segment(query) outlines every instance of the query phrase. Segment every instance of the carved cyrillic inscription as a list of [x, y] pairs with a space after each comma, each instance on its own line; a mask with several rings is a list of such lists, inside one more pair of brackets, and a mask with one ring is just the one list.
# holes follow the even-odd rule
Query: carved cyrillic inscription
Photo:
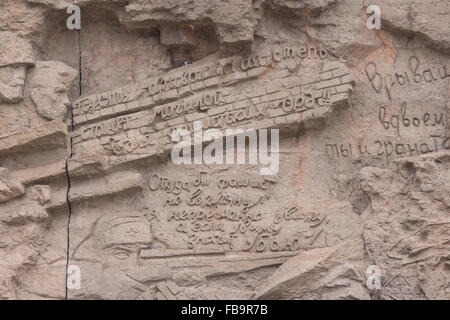
[[392, 99], [392, 89], [397, 86], [401, 87], [426, 83], [432, 83], [443, 80], [450, 76], [446, 66], [444, 65], [438, 67], [440, 68], [422, 68], [420, 60], [417, 56], [410, 56], [408, 63], [408, 69], [397, 72], [394, 74], [383, 74], [379, 72], [376, 62], [370, 62], [366, 64], [365, 71], [367, 78], [373, 90], [377, 93], [382, 93], [386, 95], [391, 102]]
[[240, 57], [236, 56], [219, 60], [217, 62], [200, 65], [184, 67], [170, 71], [166, 76], [157, 77], [136, 85], [111, 90], [103, 93], [81, 98], [73, 103], [74, 124], [79, 124], [97, 118], [101, 118], [116, 113], [141, 109], [167, 102], [168, 100], [180, 98], [190, 93], [220, 85], [225, 85], [252, 78], [259, 75], [265, 69], [276, 63], [286, 59], [306, 59], [319, 60], [327, 58], [328, 54], [326, 50], [318, 47], [310, 47], [290, 48], [286, 47], [258, 54], [253, 54], [248, 57]]
[[[346, 102], [354, 87], [354, 79], [347, 68], [340, 64], [333, 64], [324, 68], [314, 77], [290, 76], [270, 82], [262, 82], [255, 78], [244, 86], [222, 85], [210, 90], [178, 92], [181, 87], [162, 92], [153, 85], [145, 85], [147, 89], [142, 92], [143, 83], [133, 87], [142, 89], [136, 99], [130, 104], [114, 105], [112, 115], [117, 117], [91, 124], [77, 125], [73, 134], [74, 152], [79, 153], [93, 152], [119, 156], [131, 154], [139, 158], [170, 151], [174, 144], [170, 140], [172, 132], [177, 129], [193, 130], [194, 121], [201, 121], [204, 129], [215, 128], [222, 130], [229, 128], [249, 128], [256, 129], [282, 127], [323, 117], [333, 108]], [[244, 62], [244, 69], [248, 68], [247, 64], [254, 65], [263, 61], [258, 58], [239, 58], [234, 57], [217, 62], [223, 67], [230, 63], [230, 70], [236, 70], [240, 68], [233, 65], [234, 61]], [[154, 97], [163, 95], [170, 95], [171, 102], [162, 104]], [[100, 118], [108, 117], [105, 109], [93, 111], [91, 122], [98, 118], [95, 113], [100, 111]], [[205, 76], [206, 74], [192, 72], [189, 77], [192, 81]], [[287, 59], [293, 59], [292, 50], [283, 50]], [[116, 96], [120, 96], [121, 90], [115, 90]], [[133, 96], [123, 93], [121, 98]], [[173, 86], [178, 86], [175, 78]], [[243, 79], [252, 79], [247, 75]], [[321, 59], [318, 53], [317, 60]]]
[[203, 170], [193, 176], [187, 172], [178, 177], [155, 172], [148, 175], [148, 193], [145, 197], [153, 203], [151, 213], [147, 215], [153, 230], [165, 230], [164, 235], [168, 240], [166, 246], [196, 250], [216, 249], [220, 251], [272, 253], [277, 252], [290, 252], [313, 246], [322, 231], [321, 226], [326, 217], [324, 213], [287, 204], [286, 208], [275, 212], [270, 210], [273, 197], [277, 196], [279, 188], [283, 188], [281, 178], [274, 176], [264, 176], [250, 174], [236, 175], [227, 170], [222, 173], [216, 174], [209, 170]]

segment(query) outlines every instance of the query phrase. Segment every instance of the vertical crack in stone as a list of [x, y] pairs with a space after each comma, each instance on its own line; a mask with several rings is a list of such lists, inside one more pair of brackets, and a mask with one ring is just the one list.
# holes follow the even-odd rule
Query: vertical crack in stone
[[[67, 187], [67, 194], [66, 198], [69, 211], [67, 226], [67, 243], [66, 264], [66, 281], [65, 298], [67, 301], [68, 297], [68, 288], [67, 284], [68, 278], [69, 256], [70, 250], [70, 223], [72, 211], [71, 209], [70, 196], [70, 186], [71, 188], [70, 181], [70, 177], [68, 167], [68, 160], [70, 159], [71, 155], [71, 153], [69, 157], [66, 161], [66, 167]], [[69, 139], [72, 140], [72, 138]]]
[[[65, 165], [67, 181], [67, 190], [66, 199], [69, 212], [67, 224], [67, 238], [66, 261], [66, 272], [65, 295], [65, 299], [68, 300], [68, 272], [70, 256], [70, 225], [72, 213], [72, 209], [70, 199], [70, 195], [71, 183], [70, 179], [69, 166], [68, 164], [73, 155], [73, 141], [72, 132], [74, 131], [73, 110], [73, 102], [70, 105], [70, 116], [71, 120], [70, 133], [70, 143], [69, 148], [70, 152]], [[78, 42], [79, 64], [79, 96], [83, 95], [82, 94], [82, 70], [81, 41], [81, 31], [78, 31]]]

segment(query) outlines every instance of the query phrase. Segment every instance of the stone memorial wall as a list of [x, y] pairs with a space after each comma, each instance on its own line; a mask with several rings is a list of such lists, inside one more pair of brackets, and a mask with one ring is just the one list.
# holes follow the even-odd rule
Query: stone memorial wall
[[[233, 0], [229, 1], [118, 1], [80, 0], [82, 29], [69, 30], [66, 24], [69, 1], [37, 0], [0, 0], [0, 241], [0, 299], [143, 299], [147, 300], [224, 299], [448, 299], [450, 295], [450, 158], [449, 107], [450, 62], [449, 1], [371, 1], [381, 8], [381, 29], [367, 28], [367, 5], [362, 1], [338, 0], [316, 1]], [[179, 155], [191, 162], [176, 162], [174, 151]], [[216, 160], [207, 162], [208, 151]]]

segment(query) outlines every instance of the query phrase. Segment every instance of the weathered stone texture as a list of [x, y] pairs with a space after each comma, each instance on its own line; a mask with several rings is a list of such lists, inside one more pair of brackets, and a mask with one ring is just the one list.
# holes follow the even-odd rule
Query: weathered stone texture
[[[78, 0], [81, 11], [81, 30], [66, 29], [67, 8], [74, 1], [56, 0], [0, 0], [0, 227], [0, 299], [450, 299], [450, 135], [449, 131], [450, 37], [449, 1], [376, 0], [372, 1], [314, 0], [200, 0]], [[266, 163], [216, 164], [176, 164], [171, 155], [179, 140], [200, 127], [224, 138], [213, 140], [223, 142], [234, 136], [230, 129], [248, 129], [260, 138], [266, 129], [279, 129], [279, 144], [270, 139], [280, 163], [273, 172]], [[381, 7], [381, 30], [367, 28], [367, 5]], [[192, 140], [182, 153], [211, 145]], [[226, 153], [239, 155], [242, 150], [234, 146]], [[251, 159], [250, 144], [243, 154]], [[366, 273], [375, 267], [381, 274]]]

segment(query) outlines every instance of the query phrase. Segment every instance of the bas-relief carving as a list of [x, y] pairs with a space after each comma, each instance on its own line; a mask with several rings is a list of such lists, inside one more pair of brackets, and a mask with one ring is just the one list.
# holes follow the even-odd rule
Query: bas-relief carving
[[[134, 208], [131, 212], [128, 205], [116, 205], [108, 209], [99, 204], [98, 209], [84, 207], [85, 200], [81, 200], [79, 209], [86, 214], [101, 213], [99, 220], [92, 221], [93, 228], [88, 238], [100, 238], [111, 245], [93, 245], [85, 238], [73, 243], [80, 252], [97, 252], [97, 263], [90, 263], [89, 256], [71, 256], [72, 261], [82, 265], [86, 273], [85, 288], [81, 292], [70, 291], [71, 297], [158, 299], [199, 298], [199, 294], [189, 287], [193, 284], [210, 292], [209, 298], [226, 299], [238, 295], [242, 298], [315, 299], [327, 298], [342, 299], [352, 298], [369, 299], [364, 282], [362, 258], [363, 244], [357, 241], [361, 234], [361, 218], [354, 212], [355, 204], [345, 201], [310, 200], [299, 196], [301, 189], [290, 188], [287, 179], [289, 170], [296, 172], [291, 163], [298, 157], [291, 155], [282, 159], [285, 169], [278, 177], [266, 178], [250, 173], [251, 169], [225, 167], [219, 170], [198, 168], [173, 168], [169, 171], [155, 164], [142, 176], [137, 198], [131, 197]], [[100, 113], [95, 117], [80, 121], [74, 132], [75, 159], [90, 154], [95, 149], [110, 157], [118, 156], [118, 160], [109, 163], [114, 166], [141, 158], [152, 160], [151, 155], [170, 150], [168, 137], [172, 129], [199, 118], [208, 127], [231, 128], [248, 123], [254, 126], [259, 117], [267, 118], [273, 108], [283, 114], [302, 113], [311, 109], [347, 104], [354, 87], [354, 79], [343, 64], [318, 68], [318, 75], [303, 86], [301, 80], [297, 85], [294, 79], [283, 79], [278, 85], [256, 85], [259, 90], [246, 90], [259, 80], [247, 74], [231, 85], [214, 87], [204, 92], [203, 86], [176, 91], [165, 96], [158, 92], [158, 100], [154, 100], [155, 89], [148, 89], [151, 99], [144, 94], [137, 95], [137, 101], [127, 101], [129, 89], [114, 90], [103, 95], [106, 105], [122, 103], [122, 108], [112, 109], [112, 113]], [[402, 138], [405, 130], [415, 130], [419, 139], [425, 133], [436, 140], [433, 148], [420, 142], [414, 145], [375, 141], [379, 148], [372, 153], [379, 157], [385, 154], [387, 162], [396, 159], [390, 155], [410, 156], [403, 148], [423, 154], [448, 149], [446, 109], [441, 107], [425, 112], [404, 102], [397, 108], [380, 106], [373, 122], [385, 130]], [[314, 269], [301, 269], [299, 274], [290, 274], [289, 263], [298, 264], [294, 259], [305, 259], [301, 253], [306, 251], [306, 259], [326, 269], [329, 275], [317, 273]], [[229, 288], [222, 279], [232, 279], [234, 273], [259, 278], [259, 285], [245, 288], [233, 281]], [[323, 286], [313, 292], [301, 288], [302, 278], [314, 273]], [[260, 128], [282, 127], [287, 124], [307, 122], [307, 115], [286, 121], [265, 122]], [[353, 154], [352, 146], [333, 146], [337, 157], [351, 158]], [[244, 109], [243, 115], [255, 113], [255, 118], [244, 118], [239, 123], [238, 114], [225, 107], [230, 104]], [[110, 286], [107, 294], [95, 283], [94, 278], [102, 279]], [[107, 260], [108, 266], [105, 271], [94, 264]], [[105, 149], [92, 148], [92, 142], [103, 144]], [[119, 237], [123, 247], [115, 247], [115, 237]], [[385, 291], [389, 291], [395, 281], [389, 281]], [[367, 145], [354, 150], [364, 150], [368, 156]], [[287, 278], [288, 290], [283, 290], [287, 285], [279, 280]], [[94, 98], [85, 106], [98, 104]], [[89, 107], [87, 113], [95, 113], [95, 107]], [[123, 192], [120, 197], [129, 198], [126, 191], [114, 191]], [[341, 86], [344, 94], [336, 100]], [[411, 296], [419, 295], [413, 287]], [[348, 239], [352, 239], [343, 247], [339, 246]], [[366, 210], [368, 205], [360, 208], [358, 212]], [[122, 157], [136, 153], [137, 157]], [[285, 207], [279, 205], [280, 201], [287, 203]], [[114, 113], [123, 114], [114, 118]], [[107, 214], [111, 211], [123, 213]], [[276, 208], [275, 212], [266, 208]], [[349, 211], [353, 216], [349, 221]], [[149, 278], [153, 284], [147, 285]]]
[[[116, 298], [128, 294], [135, 298], [139, 297], [139, 291], [145, 292], [145, 298], [174, 298], [174, 292], [162, 289], [173, 286], [186, 297], [195, 297], [195, 293], [185, 286], [188, 277], [195, 273], [194, 283], [216, 293], [210, 297], [229, 298], [236, 294], [236, 288], [219, 289], [223, 281], [205, 281], [209, 277], [225, 277], [240, 273], [262, 273], [264, 278], [270, 275], [264, 269], [278, 266], [301, 250], [330, 245], [351, 236], [351, 232], [329, 231], [339, 224], [339, 215], [348, 204], [321, 207], [319, 203], [300, 203], [295, 198], [294, 189], [289, 188], [288, 173], [284, 172], [283, 185], [279, 187], [280, 177], [261, 177], [251, 168], [223, 168], [217, 172], [212, 169], [171, 167], [169, 171], [158, 164], [151, 173], [143, 174], [144, 188], [132, 202], [148, 220], [136, 219], [128, 227], [141, 220], [139, 229], [151, 229], [151, 239], [142, 244], [138, 257], [148, 267], [139, 269], [140, 276], [127, 274], [134, 280], [152, 276], [161, 278], [155, 288], [145, 288], [145, 281], [140, 280], [139, 290], [133, 293], [133, 284], [124, 277], [117, 285], [130, 290], [111, 293]], [[251, 68], [276, 69], [271, 63], [263, 62], [257, 54], [256, 58], [241, 58], [225, 59], [217, 64], [223, 68], [215, 73], [198, 73], [194, 70], [208, 70], [196, 65], [183, 68], [180, 74], [186, 74], [189, 78], [175, 75], [166, 80], [157, 80], [148, 85], [141, 84], [78, 100], [74, 103], [76, 127], [74, 133], [74, 159], [97, 150], [91, 142], [105, 141], [108, 145], [104, 149], [109, 157], [118, 156], [118, 162], [111, 161], [113, 165], [130, 162], [129, 158], [120, 156], [129, 154], [147, 158], [171, 149], [156, 139], [167, 141], [171, 131], [184, 123], [203, 119], [206, 128], [217, 127], [222, 129], [243, 126], [253, 127], [260, 120], [259, 128], [281, 127], [325, 116], [331, 107], [345, 104], [353, 89], [354, 79], [344, 64], [326, 64], [320, 56], [307, 60], [317, 68], [317, 75], [307, 74], [303, 77], [292, 77], [269, 83], [259, 82], [255, 76], [262, 73], [242, 72]], [[89, 285], [90, 274], [108, 277], [108, 272], [104, 272], [92, 265], [86, 268], [89, 278], [84, 281], [89, 288], [81, 292], [69, 291], [73, 297], [110, 296]], [[82, 250], [88, 255], [88, 245], [99, 248], [83, 238], [73, 244], [77, 247], [70, 261], [83, 264], [91, 258], [81, 255]], [[286, 50], [276, 50], [268, 57], [276, 62], [299, 59], [290, 48]], [[84, 215], [110, 210], [105, 208], [87, 210], [81, 202], [73, 211]], [[126, 250], [108, 261], [114, 266], [126, 263], [128, 255]], [[98, 229], [99, 223], [94, 219], [91, 234], [103, 238], [109, 231]], [[249, 290], [241, 286], [241, 298], [254, 296], [256, 288]], [[131, 220], [128, 207], [123, 207], [122, 220]], [[133, 144], [132, 137], [133, 129], [138, 135], [147, 134]], [[122, 143], [114, 136], [117, 132], [129, 140]], [[278, 203], [289, 197], [293, 200], [281, 208]], [[188, 85], [198, 80], [205, 81], [201, 86]], [[99, 221], [109, 218], [108, 213], [103, 213]], [[356, 224], [359, 219], [355, 215], [350, 224]], [[146, 148], [157, 145], [152, 154]], [[134, 230], [123, 231], [123, 238]], [[299, 54], [307, 55], [307, 50], [298, 50]], [[325, 112], [316, 112], [315, 108], [325, 108]], [[128, 264], [129, 272], [134, 272], [134, 266]], [[283, 156], [286, 165], [293, 161]], [[104, 113], [105, 107], [113, 108], [110, 112]], [[207, 83], [212, 76], [218, 79]], [[113, 116], [126, 111], [126, 115]], [[117, 211], [120, 205], [110, 209]], [[183, 80], [188, 87], [182, 87]], [[78, 226], [75, 220], [72, 227]]]
[[[35, 61], [34, 52], [30, 43], [21, 34], [1, 31], [0, 35], [2, 40], [2, 47], [0, 51], [0, 146], [0, 190], [0, 195], [1, 269], [0, 297], [8, 299], [45, 297], [52, 298], [62, 298], [64, 294], [64, 261], [65, 257], [64, 224], [60, 217], [51, 216], [51, 203], [57, 190], [64, 190], [66, 183], [64, 176], [60, 175], [62, 179], [54, 180], [51, 173], [38, 165], [55, 161], [64, 161], [68, 136], [67, 125], [63, 122], [69, 106], [67, 94], [76, 76], [76, 70], [62, 63], [54, 61]], [[33, 181], [18, 173], [25, 171], [30, 173], [39, 171], [40, 179]], [[48, 230], [51, 225], [58, 226], [60, 231], [56, 233]], [[46, 279], [46, 285], [32, 278], [37, 276], [42, 280]]]
[[[0, 106], [0, 113], [2, 114], [0, 136], [5, 137], [12, 133], [22, 130], [36, 127], [40, 125], [44, 125], [49, 120], [56, 120], [62, 122], [67, 114], [70, 103], [67, 94], [76, 76], [76, 71], [72, 68], [60, 62], [52, 61], [37, 61], [35, 67], [27, 69], [23, 67], [23, 71], [27, 70], [27, 85], [24, 89], [25, 79], [25, 72], [20, 79], [14, 80], [17, 86], [13, 87], [17, 95], [15, 100], [4, 101]], [[0, 72], [5, 68], [0, 67]], [[12, 70], [19, 67], [14, 66]], [[8, 71], [10, 67], [6, 67]]]
[[25, 83], [26, 70], [29, 65], [19, 63], [15, 65], [8, 65], [0, 67], [0, 97], [4, 102], [9, 103], [15, 103], [20, 102], [23, 98], [23, 91]]
[[[126, 162], [132, 158], [149, 157], [170, 151], [173, 145], [170, 141], [170, 136], [174, 129], [183, 128], [192, 129], [193, 121], [202, 121], [203, 129], [216, 128], [223, 130], [230, 128], [288, 128], [300, 123], [307, 126], [317, 120], [323, 119], [335, 108], [346, 105], [354, 87], [354, 78], [344, 63], [330, 63], [326, 61], [327, 51], [317, 46], [300, 46], [298, 47], [282, 47], [255, 53], [247, 57], [234, 57], [221, 59], [216, 63], [200, 63], [173, 70], [166, 76], [153, 79], [147, 83], [142, 83], [79, 99], [74, 102], [74, 120], [73, 149], [75, 157], [95, 152], [108, 155], [113, 162]], [[300, 71], [287, 77], [278, 78], [278, 68], [286, 69], [286, 63], [299, 65], [303, 62], [308, 64], [315, 71], [304, 72]], [[271, 74], [269, 82], [265, 77], [260, 77], [264, 73]]]
[[67, 94], [77, 74], [74, 69], [60, 62], [45, 61], [38, 61], [35, 68], [32, 71], [30, 75], [29, 85], [30, 89], [30, 97], [36, 109], [37, 114], [46, 119], [51, 120], [57, 119], [62, 120], [64, 119], [70, 105], [70, 102]]
[[[251, 278], [265, 279], [279, 266], [302, 251], [335, 245], [344, 240], [354, 236], [353, 231], [360, 222], [357, 214], [342, 216], [351, 208], [349, 203], [323, 203], [311, 201], [301, 201], [296, 197], [297, 189], [290, 186], [288, 172], [295, 169], [295, 160], [282, 154], [282, 172], [277, 176], [261, 177], [257, 167], [247, 165], [214, 167], [193, 166], [178, 167], [169, 163], [155, 165], [143, 175], [144, 189], [129, 193], [116, 194], [113, 202], [108, 196], [92, 207], [92, 202], [81, 202], [72, 208], [78, 215], [70, 226], [73, 237], [71, 259], [72, 264], [80, 265], [84, 273], [82, 290], [70, 290], [71, 298], [113, 298], [166, 299], [199, 298], [194, 287], [203, 288], [212, 294], [209, 298], [227, 299], [238, 293], [240, 298], [249, 298], [255, 295], [260, 286], [248, 287], [248, 283], [226, 282], [238, 274]], [[99, 288], [98, 280], [112, 287], [107, 292]], [[175, 287], [176, 294], [171, 289], [165, 292], [165, 287]], [[339, 224], [347, 224], [344, 229], [339, 230]]]
[[3, 44], [0, 50], [0, 101], [4, 103], [17, 103], [22, 101], [27, 69], [33, 66], [35, 61], [32, 48], [30, 44], [16, 33], [4, 31], [0, 31], [0, 36]]
[[[68, 298], [159, 299], [325, 299], [373, 299], [448, 298], [448, 269], [448, 171], [450, 140], [448, 133], [448, 59], [438, 52], [388, 46], [364, 58], [365, 47], [349, 60], [337, 58], [346, 50], [320, 41], [322, 31], [316, 29], [317, 44], [280, 45], [280, 37], [271, 48], [258, 42], [249, 55], [211, 57], [126, 86], [75, 99], [72, 104], [73, 132], [69, 127], [67, 95], [77, 71], [58, 61], [35, 61], [29, 43], [23, 37], [7, 32], [7, 50], [0, 49], [0, 166], [0, 273], [5, 278], [0, 284], [0, 298], [65, 298], [66, 251], [69, 247], [69, 264], [81, 266], [81, 290], [69, 290]], [[275, 176], [259, 176], [257, 166], [174, 166], [166, 156], [171, 149], [170, 133], [176, 128], [192, 128], [193, 122], [201, 120], [204, 128], [281, 128], [280, 172]], [[384, 269], [381, 291], [370, 291], [365, 285], [365, 267], [374, 263]], [[67, 200], [71, 206], [71, 226], [67, 227]], [[269, 30], [257, 34], [270, 44]], [[381, 34], [382, 39], [396, 42], [396, 35]], [[322, 6], [313, 15], [322, 20]], [[69, 192], [66, 173], [71, 183]]]

